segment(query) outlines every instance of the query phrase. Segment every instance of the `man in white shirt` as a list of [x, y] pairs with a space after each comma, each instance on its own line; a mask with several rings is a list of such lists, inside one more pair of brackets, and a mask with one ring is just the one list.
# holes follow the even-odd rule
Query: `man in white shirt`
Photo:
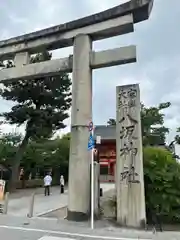
[[48, 173], [44, 178], [44, 183], [45, 193], [44, 191], [45, 196], [48, 195], [49, 197], [50, 193], [50, 188], [52, 181], [52, 176], [51, 178], [50, 173]]

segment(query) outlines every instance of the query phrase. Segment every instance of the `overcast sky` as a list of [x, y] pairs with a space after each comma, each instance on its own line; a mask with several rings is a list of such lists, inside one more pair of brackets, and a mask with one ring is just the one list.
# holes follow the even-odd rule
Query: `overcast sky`
[[[133, 83], [139, 83], [141, 91], [141, 99], [147, 106], [156, 105], [162, 102], [170, 101], [173, 105], [166, 113], [166, 125], [172, 130], [169, 138], [169, 142], [175, 133], [176, 127], [180, 125], [180, 97], [179, 93], [180, 89], [180, 33], [179, 29], [180, 17], [180, 0], [163, 0], [155, 0], [154, 6], [149, 20], [143, 22], [136, 25], [134, 33], [97, 42], [93, 46], [95, 50], [100, 50], [135, 44], [137, 45], [137, 63], [97, 70], [93, 72], [93, 116], [95, 124], [105, 124], [109, 118], [115, 117], [115, 86]], [[0, 40], [4, 39], [66, 22], [78, 18], [104, 10], [127, 1], [117, 0], [102, 0], [100, 1], [94, 0], [9, 0], [7, 1], [1, 1], [0, 8]], [[72, 52], [72, 48], [67, 48], [59, 51], [54, 51], [54, 58], [66, 56]], [[0, 101], [0, 110], [5, 111], [9, 109], [12, 103]], [[6, 125], [0, 128], [7, 132], [12, 129]]]

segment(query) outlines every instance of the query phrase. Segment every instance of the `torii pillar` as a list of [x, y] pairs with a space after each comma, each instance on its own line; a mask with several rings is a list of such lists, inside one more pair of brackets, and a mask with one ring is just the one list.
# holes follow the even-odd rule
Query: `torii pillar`
[[87, 126], [88, 122], [92, 119], [92, 71], [90, 65], [90, 54], [92, 46], [92, 41], [88, 35], [78, 35], [74, 40], [73, 63], [73, 72], [72, 95], [72, 102], [71, 125], [71, 135], [70, 150], [69, 171], [69, 175], [68, 190], [69, 194], [68, 199], [68, 220], [72, 220], [79, 221], [87, 220], [89, 215], [90, 201], [90, 152], [87, 151], [88, 139], [89, 132]]

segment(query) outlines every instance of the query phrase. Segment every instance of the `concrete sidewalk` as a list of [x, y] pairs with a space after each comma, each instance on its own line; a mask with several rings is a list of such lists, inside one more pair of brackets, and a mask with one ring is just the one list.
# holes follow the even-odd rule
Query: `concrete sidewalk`
[[57, 188], [52, 188], [51, 191], [51, 195], [45, 197], [44, 194], [44, 190], [42, 187], [41, 191], [32, 190], [31, 189], [31, 193], [26, 196], [21, 196], [18, 198], [14, 198], [13, 193], [10, 197], [8, 207], [8, 215], [21, 216], [26, 216], [29, 212], [32, 197], [33, 191], [37, 192], [36, 193], [35, 195], [34, 206], [34, 211], [33, 215], [36, 216], [43, 214], [47, 212], [65, 205], [67, 205], [67, 191], [66, 189], [65, 194], [60, 195], [60, 190], [57, 186]]
[[[26, 193], [25, 191], [19, 192], [19, 197], [10, 196], [8, 207], [8, 215], [18, 216], [22, 216], [26, 217], [29, 212], [30, 204], [31, 200], [31, 196], [34, 190], [36, 192], [34, 204], [34, 211], [33, 216], [39, 216], [57, 209], [60, 208], [67, 206], [68, 202], [68, 191], [66, 190], [64, 194], [60, 194], [60, 188], [58, 187], [53, 187], [51, 190], [51, 195], [45, 197], [44, 194], [44, 189], [32, 190], [28, 190], [28, 194], [25, 196], [22, 195], [22, 192]], [[102, 187], [104, 192], [105, 192], [115, 187], [113, 183], [104, 183], [100, 185]]]

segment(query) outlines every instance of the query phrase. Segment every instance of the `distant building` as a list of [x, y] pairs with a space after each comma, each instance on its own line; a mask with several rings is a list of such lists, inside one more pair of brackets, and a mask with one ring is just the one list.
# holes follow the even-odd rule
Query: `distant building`
[[97, 159], [99, 161], [100, 165], [100, 180], [104, 182], [108, 181], [114, 181], [115, 172], [116, 166], [116, 126], [109, 126], [103, 125], [99, 125], [95, 127], [94, 133], [95, 137], [97, 136], [101, 136], [101, 144], [98, 145], [97, 143], [96, 147], [97, 151], [95, 154], [95, 159]]

